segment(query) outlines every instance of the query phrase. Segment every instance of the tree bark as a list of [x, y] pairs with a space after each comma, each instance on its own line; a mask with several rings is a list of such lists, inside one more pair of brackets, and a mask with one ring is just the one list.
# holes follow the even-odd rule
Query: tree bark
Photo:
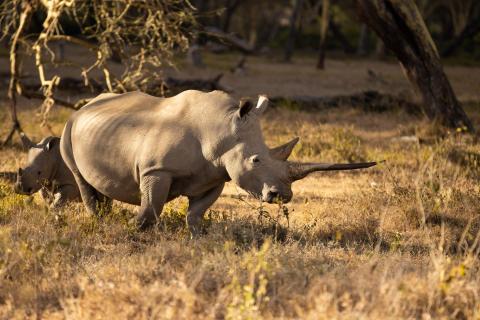
[[327, 34], [329, 26], [329, 14], [330, 10], [329, 9], [330, 1], [328, 0], [323, 0], [322, 3], [322, 14], [320, 24], [320, 39], [319, 54], [317, 64], [317, 69], [322, 69], [322, 71], [325, 67], [325, 58], [326, 42]]
[[470, 120], [460, 105], [441, 64], [440, 58], [436, 47], [414, 1], [415, 0], [356, 0], [359, 10], [359, 14], [366, 24], [373, 29], [384, 42], [386, 47], [396, 55], [408, 79], [417, 92], [421, 95], [423, 102], [423, 109], [428, 118], [450, 128], [459, 128], [473, 132], [474, 128]]
[[303, 0], [295, 0], [294, 7], [292, 10], [292, 14], [290, 17], [290, 30], [289, 34], [285, 48], [284, 56], [284, 60], [287, 62], [291, 61], [291, 57], [292, 58], [295, 45], [296, 34], [297, 32], [296, 28], [296, 24], [298, 19], [303, 2]]

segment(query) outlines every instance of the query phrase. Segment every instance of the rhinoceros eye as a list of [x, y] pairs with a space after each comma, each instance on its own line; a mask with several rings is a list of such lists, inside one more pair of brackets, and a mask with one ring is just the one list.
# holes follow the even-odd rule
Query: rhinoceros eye
[[260, 158], [256, 155], [255, 155], [251, 157], [251, 162], [254, 163], [258, 163], [260, 162]]
[[41, 171], [37, 171], [37, 175], [40, 176], [41, 175]]

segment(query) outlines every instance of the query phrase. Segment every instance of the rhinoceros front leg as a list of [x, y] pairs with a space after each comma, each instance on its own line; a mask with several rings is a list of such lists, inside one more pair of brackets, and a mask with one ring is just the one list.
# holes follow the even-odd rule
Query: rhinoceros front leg
[[42, 199], [47, 205], [47, 206], [51, 206], [54, 200], [54, 197], [52, 197], [51, 193], [46, 187], [42, 187], [40, 190], [40, 195]]
[[154, 224], [161, 213], [164, 205], [167, 199], [172, 179], [170, 174], [162, 171], [153, 171], [143, 176], [140, 181], [141, 201], [141, 205], [137, 220], [137, 226], [141, 229], [145, 229]]
[[98, 215], [98, 204], [97, 193], [96, 189], [92, 186], [79, 174], [73, 173], [80, 192], [81, 198], [88, 213], [94, 215]]
[[187, 225], [191, 233], [192, 237], [198, 236], [200, 232], [200, 223], [206, 210], [217, 200], [221, 193], [224, 187], [224, 182], [203, 194], [199, 196], [193, 197], [189, 197], [189, 206], [187, 214]]

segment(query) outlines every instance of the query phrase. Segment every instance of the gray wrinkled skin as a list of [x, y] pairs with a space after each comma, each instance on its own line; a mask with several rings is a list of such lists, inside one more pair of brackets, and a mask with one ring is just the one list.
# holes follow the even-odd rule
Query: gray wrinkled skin
[[59, 208], [69, 201], [80, 201], [80, 193], [74, 178], [72, 174], [64, 162], [60, 154], [60, 138], [56, 137], [48, 137], [43, 139], [40, 143], [36, 144], [29, 140], [23, 133], [21, 137], [24, 147], [28, 149], [27, 164], [25, 167], [18, 170], [15, 186], [15, 191], [20, 194], [30, 195], [40, 191], [43, 200], [52, 208]]
[[285, 145], [270, 150], [264, 143], [260, 127], [259, 118], [267, 106], [268, 100], [261, 95], [256, 105], [247, 99], [239, 103], [223, 92], [215, 91], [208, 93], [190, 90], [169, 98], [158, 98], [139, 92], [100, 95], [72, 116], [66, 124], [61, 141], [61, 154], [73, 174], [79, 186], [83, 201], [88, 211], [96, 214], [99, 202], [105, 197], [140, 206], [137, 222], [140, 229], [153, 224], [162, 211], [164, 203], [181, 195], [188, 197], [187, 223], [192, 234], [198, 233], [198, 225], [208, 207], [216, 201], [223, 189], [225, 182], [231, 180], [257, 198], [267, 202], [281, 201], [287, 202], [292, 198], [291, 183], [303, 174], [320, 170], [332, 170], [324, 164], [309, 164], [308, 172], [303, 170], [303, 164], [294, 164], [286, 161], [298, 139], [293, 140]]

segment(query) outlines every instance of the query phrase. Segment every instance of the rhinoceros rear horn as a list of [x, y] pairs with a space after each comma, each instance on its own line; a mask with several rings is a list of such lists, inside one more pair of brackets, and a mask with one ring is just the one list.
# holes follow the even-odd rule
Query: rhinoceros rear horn
[[350, 170], [368, 168], [376, 165], [377, 162], [351, 163], [303, 163], [289, 162], [288, 170], [289, 178], [293, 181], [301, 179], [305, 177], [309, 174], [313, 172], [320, 171], [327, 171]]
[[293, 150], [296, 144], [297, 144], [299, 140], [298, 136], [290, 141], [283, 145], [273, 148], [269, 150], [271, 157], [278, 160], [285, 160], [289, 157]]
[[21, 140], [24, 147], [24, 148], [28, 149], [33, 147], [35, 144], [24, 134], [26, 133], [21, 132], [20, 135]]

